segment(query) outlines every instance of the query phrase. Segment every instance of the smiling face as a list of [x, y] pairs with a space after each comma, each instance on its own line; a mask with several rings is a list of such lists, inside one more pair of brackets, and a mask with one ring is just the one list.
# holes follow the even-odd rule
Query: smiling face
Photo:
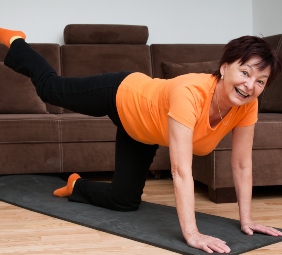
[[261, 59], [260, 57], [256, 57], [254, 56], [247, 61], [243, 64], [240, 63], [240, 60], [230, 64], [224, 63], [220, 68], [220, 73], [225, 77], [220, 81], [221, 85], [221, 105], [227, 108], [234, 106], [239, 106], [250, 102], [259, 96], [263, 91], [266, 85], [268, 78], [270, 74], [270, 66], [267, 67], [263, 70], [259, 70]]

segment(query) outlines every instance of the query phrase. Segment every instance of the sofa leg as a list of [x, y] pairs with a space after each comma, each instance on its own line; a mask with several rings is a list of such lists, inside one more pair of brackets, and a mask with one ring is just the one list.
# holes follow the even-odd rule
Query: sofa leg
[[155, 179], [160, 179], [161, 177], [162, 171], [160, 170], [151, 170], [151, 172], [153, 175]]
[[215, 203], [233, 203], [237, 202], [236, 192], [235, 191], [235, 187], [219, 188], [215, 189], [215, 190], [209, 186], [208, 189], [208, 195], [210, 200]]

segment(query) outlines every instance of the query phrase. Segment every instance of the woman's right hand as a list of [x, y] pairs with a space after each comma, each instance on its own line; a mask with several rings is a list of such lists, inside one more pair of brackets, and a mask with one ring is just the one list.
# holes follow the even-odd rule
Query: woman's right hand
[[214, 253], [212, 252], [223, 253], [228, 253], [232, 250], [226, 245], [226, 242], [214, 237], [202, 234], [197, 231], [196, 232], [190, 233], [185, 236], [187, 243], [191, 247], [203, 250], [208, 253]]

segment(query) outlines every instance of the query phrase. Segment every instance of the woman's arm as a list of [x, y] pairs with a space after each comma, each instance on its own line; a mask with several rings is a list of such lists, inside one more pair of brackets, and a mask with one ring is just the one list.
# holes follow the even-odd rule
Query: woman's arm
[[169, 143], [171, 167], [173, 178], [175, 198], [177, 211], [183, 235], [189, 245], [195, 248], [201, 249], [209, 253], [215, 251], [221, 253], [230, 252], [230, 248], [222, 240], [208, 236], [200, 234], [196, 225], [195, 214], [194, 184], [192, 174], [192, 151], [193, 131], [173, 119], [169, 116]]
[[282, 235], [281, 232], [273, 228], [254, 223], [251, 217], [251, 210], [252, 188], [252, 151], [254, 131], [254, 125], [250, 126], [244, 127], [237, 127], [233, 129], [232, 136], [232, 158], [231, 160], [233, 177], [238, 201], [241, 226], [242, 231], [247, 234], [251, 236], [254, 232], [258, 232], [274, 236]]

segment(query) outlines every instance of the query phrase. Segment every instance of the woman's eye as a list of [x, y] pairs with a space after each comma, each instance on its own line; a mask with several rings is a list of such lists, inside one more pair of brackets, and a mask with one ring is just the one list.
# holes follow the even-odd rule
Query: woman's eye
[[260, 86], [264, 86], [265, 84], [265, 82], [261, 80], [258, 81], [258, 82]]
[[244, 75], [248, 76], [248, 72], [246, 71], [242, 71], [243, 75]]

